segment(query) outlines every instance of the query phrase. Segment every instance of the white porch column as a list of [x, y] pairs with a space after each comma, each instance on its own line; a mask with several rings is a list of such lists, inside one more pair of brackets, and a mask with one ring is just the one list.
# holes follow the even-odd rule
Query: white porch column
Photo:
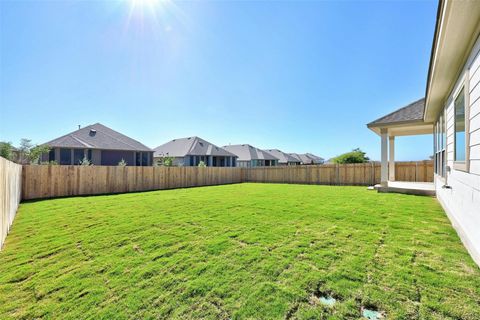
[[381, 129], [381, 185], [383, 186], [387, 186], [388, 184], [388, 133], [387, 129]]
[[395, 138], [394, 136], [390, 136], [389, 139], [389, 181], [395, 181], [395, 168], [394, 149], [395, 148], [394, 145]]

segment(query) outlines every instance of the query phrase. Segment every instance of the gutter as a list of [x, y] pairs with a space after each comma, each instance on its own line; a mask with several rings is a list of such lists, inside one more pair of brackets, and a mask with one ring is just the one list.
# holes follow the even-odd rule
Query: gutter
[[438, 38], [440, 31], [441, 18], [443, 15], [445, 5], [447, 0], [439, 0], [437, 9], [436, 24], [432, 46], [430, 58], [429, 70], [427, 76], [427, 82], [425, 95], [425, 99], [424, 120], [427, 113], [429, 97], [428, 96], [429, 88], [431, 83], [431, 79], [433, 71], [434, 57], [436, 53], [436, 46]]

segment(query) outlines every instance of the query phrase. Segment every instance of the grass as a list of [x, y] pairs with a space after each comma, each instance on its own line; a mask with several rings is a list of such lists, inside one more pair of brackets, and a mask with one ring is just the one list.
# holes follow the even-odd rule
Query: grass
[[[291, 319], [359, 319], [361, 307], [385, 311], [388, 319], [480, 319], [480, 271], [470, 258], [441, 208], [434, 198], [393, 194], [378, 194], [363, 187], [341, 187], [263, 184], [239, 184], [233, 185], [118, 195], [68, 198], [23, 203], [0, 257], [0, 318], [120, 319], [124, 318]], [[318, 302], [321, 295], [330, 295], [338, 300], [332, 308]]]

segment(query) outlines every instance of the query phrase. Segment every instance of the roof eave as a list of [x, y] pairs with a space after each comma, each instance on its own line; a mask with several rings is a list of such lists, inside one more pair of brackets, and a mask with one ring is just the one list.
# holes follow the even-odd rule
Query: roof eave
[[461, 73], [480, 31], [480, 7], [476, 1], [459, 1], [443, 0], [439, 2], [439, 7], [437, 13], [437, 20], [432, 48], [426, 90], [426, 99], [424, 115], [425, 122], [432, 122], [436, 120], [456, 82]]

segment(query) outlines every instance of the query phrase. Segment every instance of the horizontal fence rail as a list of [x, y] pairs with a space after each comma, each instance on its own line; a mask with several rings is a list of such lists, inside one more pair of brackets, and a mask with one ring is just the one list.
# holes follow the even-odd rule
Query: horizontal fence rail
[[19, 165], [0, 157], [0, 249], [2, 248], [3, 244], [15, 217], [21, 198], [22, 167], [23, 166]]
[[[231, 168], [207, 167], [146, 167], [92, 166], [26, 165], [23, 169], [22, 196], [23, 200], [82, 195], [89, 195], [119, 193], [180, 188], [187, 187], [217, 185], [246, 182], [288, 183], [305, 184], [348, 185], [372, 185], [380, 182], [380, 163], [366, 163], [362, 164], [293, 166], [287, 167]], [[430, 160], [419, 162], [396, 162], [396, 181], [433, 181], [433, 164]]]

